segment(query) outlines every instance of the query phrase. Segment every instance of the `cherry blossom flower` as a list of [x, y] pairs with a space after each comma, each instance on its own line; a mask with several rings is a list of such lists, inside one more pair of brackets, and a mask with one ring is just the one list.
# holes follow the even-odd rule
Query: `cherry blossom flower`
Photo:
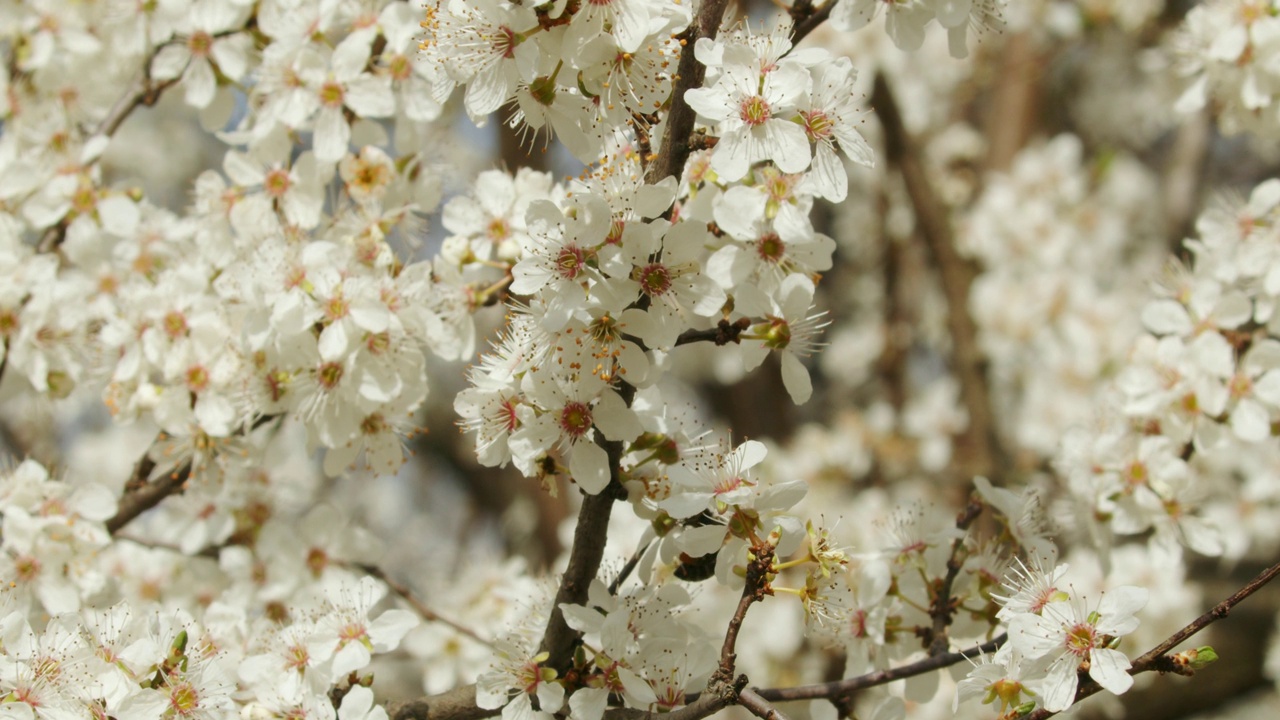
[[213, 101], [217, 83], [214, 67], [231, 81], [239, 81], [247, 72], [252, 39], [244, 32], [227, 33], [244, 25], [247, 8], [239, 4], [222, 0], [196, 0], [186, 13], [184, 27], [179, 27], [180, 41], [162, 46], [152, 63], [151, 74], [155, 79], [166, 80], [181, 77], [185, 88], [185, 98], [188, 105], [203, 109]]
[[1095, 609], [1089, 610], [1080, 597], [1047, 603], [1038, 614], [1026, 613], [1015, 615], [1010, 621], [1010, 644], [1029, 659], [1042, 659], [1049, 664], [1046, 677], [1034, 685], [1047, 710], [1058, 713], [1074, 703], [1080, 666], [1088, 661], [1088, 675], [1110, 692], [1121, 694], [1133, 685], [1133, 678], [1126, 672], [1131, 664], [1124, 654], [1110, 646], [1113, 641], [1136, 630], [1140, 621], [1133, 615], [1147, 604], [1147, 589], [1124, 585], [1105, 594]]
[[725, 64], [714, 86], [688, 91], [686, 101], [704, 118], [718, 127], [719, 139], [711, 157], [711, 166], [723, 181], [731, 182], [744, 178], [753, 163], [770, 159], [782, 172], [797, 173], [809, 168], [811, 155], [804, 129], [791, 120], [802, 98], [808, 91], [810, 79], [804, 68], [796, 63], [783, 63], [763, 74], [752, 66], [736, 64]]
[[744, 367], [749, 370], [757, 367], [771, 349], [782, 352], [782, 378], [787, 391], [796, 403], [805, 403], [812, 394], [812, 382], [801, 358], [809, 356], [818, 345], [816, 337], [829, 323], [824, 313], [810, 314], [815, 287], [810, 279], [803, 275], [790, 275], [782, 283], [778, 291], [779, 300], [745, 288], [738, 296], [738, 310], [750, 316], [763, 316], [764, 321], [752, 327], [753, 338], [760, 344], [751, 343], [743, 347]]

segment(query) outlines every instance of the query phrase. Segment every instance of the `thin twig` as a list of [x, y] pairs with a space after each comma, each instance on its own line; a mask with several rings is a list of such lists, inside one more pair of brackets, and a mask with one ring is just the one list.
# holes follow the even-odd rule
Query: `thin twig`
[[[150, 68], [157, 55], [167, 46], [186, 42], [181, 39], [175, 38], [159, 44], [141, 61], [140, 76], [131, 86], [113, 105], [106, 115], [86, 136], [90, 138], [100, 136], [112, 137], [136, 108], [143, 106], [153, 106], [166, 90], [180, 82], [182, 75], [155, 83], [151, 76]], [[45, 253], [51, 252], [62, 243], [70, 223], [66, 217], [46, 229], [37, 245], [38, 252]], [[226, 37], [244, 31], [248, 24], [242, 27], [215, 33], [210, 37], [216, 39]], [[248, 22], [254, 22], [252, 16]]]
[[932, 626], [925, 637], [925, 646], [931, 656], [942, 654], [949, 649], [948, 628], [956, 611], [951, 595], [952, 588], [962, 566], [961, 552], [967, 537], [967, 530], [983, 509], [983, 505], [972, 497], [965, 508], [958, 514], [955, 525], [962, 535], [954, 539], [946, 566], [946, 573], [941, 582], [931, 605], [929, 613], [933, 620]]
[[798, 44], [809, 34], [829, 18], [831, 12], [838, 0], [828, 0], [823, 7], [814, 10], [811, 0], [802, 0], [802, 2], [797, 2], [792, 11], [793, 27], [791, 35], [792, 45]]
[[739, 693], [737, 703], [762, 720], [788, 720], [790, 719], [757, 693], [754, 688], [746, 688]]
[[138, 516], [157, 505], [167, 497], [180, 491], [189, 478], [192, 468], [190, 459], [174, 471], [148, 482], [148, 477], [155, 466], [149, 456], [145, 456], [135, 467], [134, 475], [126, 486], [127, 490], [118, 503], [115, 515], [106, 521], [105, 525], [108, 532], [114, 534]]
[[[1280, 562], [1269, 567], [1247, 584], [1159, 644], [1133, 661], [1128, 672], [1133, 675], [1151, 671], [1169, 672], [1173, 669], [1166, 654], [1175, 647], [1218, 620], [1225, 618], [1236, 605], [1259, 590], [1280, 574]], [[1103, 688], [1091, 680], [1079, 684], [1073, 704], [1098, 692]], [[1025, 720], [1044, 720], [1057, 714], [1042, 708], [1026, 716]]]
[[769, 584], [769, 577], [775, 557], [772, 546], [762, 545], [751, 549], [756, 556], [747, 564], [744, 587], [737, 607], [728, 625], [721, 652], [720, 665], [717, 674], [724, 682], [732, 682], [736, 664], [736, 640], [749, 608], [753, 603], [761, 601], [765, 595], [772, 594]]
[[906, 130], [900, 109], [884, 74], [876, 74], [872, 101], [873, 108], [883, 127], [887, 161], [899, 170], [915, 211], [918, 227], [938, 269], [948, 310], [947, 319], [952, 348], [952, 366], [960, 385], [962, 401], [969, 416], [968, 427], [957, 445], [971, 453], [971, 466], [962, 470], [967, 474], [991, 476], [998, 486], [1003, 484], [1007, 459], [1000, 445], [986, 372], [986, 361], [977, 343], [977, 327], [968, 310], [970, 286], [976, 273], [974, 268], [957, 251], [948, 212], [936, 193], [921, 162], [918, 148]]
[[[700, 720], [734, 704], [734, 698], [725, 694], [706, 692], [700, 694], [696, 700], [689, 705], [664, 713], [659, 714], [644, 710], [629, 708], [615, 708], [607, 710], [604, 715], [604, 720]], [[396, 720], [417, 720], [417, 718], [396, 718]]]
[[716, 327], [704, 330], [687, 330], [681, 333], [677, 338], [674, 346], [679, 346], [699, 342], [714, 342], [718, 347], [732, 343], [739, 344], [741, 334], [754, 323], [750, 318], [740, 318], [732, 323], [725, 319], [721, 319]]
[[429, 607], [406, 585], [394, 579], [383, 569], [376, 565], [360, 563], [350, 563], [348, 565], [384, 582], [389, 588], [404, 600], [425, 620], [442, 624], [475, 641], [493, 648], [493, 642], [479, 635], [473, 630], [454, 621], [444, 617]]
[[757, 694], [768, 701], [786, 701], [812, 699], [828, 699], [845, 695], [853, 692], [934, 671], [996, 650], [1008, 639], [1005, 633], [988, 642], [961, 651], [935, 655], [907, 665], [875, 672], [853, 678], [818, 684], [788, 688], [756, 689]]
[[[117, 504], [117, 513], [105, 522], [107, 532], [114, 534], [144, 512], [155, 507], [166, 498], [181, 491], [190, 477], [193, 467], [192, 460], [188, 459], [172, 471], [153, 480], [149, 478], [157, 466], [149, 451], [136, 463], [133, 473], [124, 486], [124, 493]], [[281, 417], [277, 415], [264, 415], [258, 417], [246, 427], [242, 427], [236, 434], [245, 434]]]
[[610, 583], [608, 587], [608, 591], [610, 595], [616, 595], [620, 587], [634, 570], [637, 566], [644, 553], [651, 547], [653, 540], [638, 548], [620, 570], [617, 576]]

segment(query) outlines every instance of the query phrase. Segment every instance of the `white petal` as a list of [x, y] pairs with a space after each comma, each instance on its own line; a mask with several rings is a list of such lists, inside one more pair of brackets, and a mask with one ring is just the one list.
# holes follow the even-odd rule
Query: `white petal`
[[1271, 431], [1269, 414], [1261, 404], [1248, 398], [1240, 400], [1230, 416], [1230, 424], [1237, 437], [1247, 442], [1260, 442], [1270, 436]]
[[1184, 306], [1173, 300], [1164, 299], [1149, 303], [1142, 313], [1142, 320], [1144, 324], [1151, 332], [1161, 335], [1169, 334], [1180, 335], [1188, 334], [1192, 328], [1191, 321]]
[[573, 478], [583, 490], [590, 494], [598, 494], [608, 485], [610, 478], [607, 453], [593, 442], [581, 441], [574, 445], [570, 461], [569, 468]]
[[616, 393], [607, 389], [601, 396], [593, 409], [592, 415], [594, 424], [600, 429], [607, 439], [615, 441], [630, 441], [639, 436], [644, 430], [637, 416]]
[[186, 89], [185, 100], [188, 105], [196, 108], [203, 109], [211, 103], [217, 87], [217, 82], [211, 66], [206, 58], [199, 57], [193, 59], [183, 77], [183, 81]]
[[1127, 671], [1131, 666], [1129, 659], [1122, 653], [1116, 650], [1094, 648], [1090, 654], [1091, 665], [1089, 672], [1090, 677], [1106, 689], [1115, 694], [1122, 694], [1133, 686], [1133, 678]]
[[321, 110], [317, 116], [313, 142], [314, 156], [322, 162], [338, 162], [346, 153], [348, 148], [350, 135], [350, 128], [340, 109], [327, 107]]

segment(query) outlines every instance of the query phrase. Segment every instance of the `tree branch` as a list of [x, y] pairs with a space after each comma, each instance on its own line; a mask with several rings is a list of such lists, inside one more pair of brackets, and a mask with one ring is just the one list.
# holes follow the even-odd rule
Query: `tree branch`
[[790, 11], [793, 23], [793, 28], [791, 34], [792, 45], [797, 45], [809, 34], [829, 18], [831, 12], [838, 0], [829, 0], [820, 8], [815, 9], [812, 0], [798, 0]]
[[[713, 692], [703, 692], [692, 704], [661, 714], [632, 708], [615, 708], [607, 710], [604, 715], [604, 720], [664, 720], [700, 720], [734, 704], [734, 696]], [[416, 718], [398, 718], [394, 720], [419, 720]], [[461, 720], [475, 720], [470, 717]]]
[[[150, 69], [153, 61], [164, 47], [184, 41], [173, 39], [156, 46], [142, 62], [140, 76], [116, 102], [94, 129], [86, 134], [88, 138], [100, 136], [112, 137], [133, 111], [142, 106], [153, 106], [160, 98], [164, 91], [180, 82], [181, 75], [157, 83], [152, 80]], [[37, 251], [43, 253], [51, 252], [60, 245], [64, 238], [69, 224], [65, 217], [46, 230], [37, 244]], [[212, 34], [213, 38], [223, 38], [246, 30], [253, 21], [252, 15], [245, 26]]]
[[755, 556], [748, 564], [743, 591], [736, 609], [727, 629], [721, 652], [720, 664], [717, 675], [727, 683], [732, 681], [736, 664], [736, 640], [749, 607], [754, 603], [763, 600], [764, 596], [772, 593], [769, 584], [769, 577], [775, 557], [773, 547], [766, 543], [751, 548]]
[[1164, 168], [1161, 191], [1166, 220], [1165, 227], [1170, 246], [1175, 253], [1181, 248], [1183, 240], [1194, 231], [1194, 222], [1203, 192], [1201, 185], [1206, 179], [1205, 172], [1212, 132], [1212, 124], [1207, 112], [1202, 111], [1190, 117], [1178, 130]]
[[[585, 496], [579, 513], [568, 565], [561, 579], [546, 632], [540, 646], [540, 652], [548, 652], [551, 656], [545, 664], [560, 671], [566, 670], [579, 636], [566, 622], [560, 606], [564, 604], [582, 604], [586, 602], [590, 583], [595, 578], [601, 564], [614, 497], [609, 487], [597, 494]], [[617, 472], [617, 464], [611, 461], [611, 467]]]
[[696, 59], [694, 51], [697, 41], [702, 38], [714, 38], [724, 15], [727, 0], [704, 0], [691, 25], [679, 37], [683, 49], [677, 67], [669, 111], [666, 120], [666, 127], [657, 159], [647, 168], [646, 179], [647, 184], [654, 184], [668, 177], [680, 178], [690, 151], [689, 141], [696, 118], [696, 113], [686, 102], [684, 96], [688, 90], [701, 87], [705, 78], [705, 67]]
[[975, 499], [971, 498], [968, 504], [958, 515], [956, 521], [956, 528], [965, 534], [954, 540], [946, 565], [946, 573], [939, 586], [929, 611], [934, 623], [925, 637], [925, 644], [930, 656], [935, 656], [946, 652], [950, 646], [947, 630], [957, 609], [952, 602], [951, 590], [963, 564], [961, 554], [967, 534], [967, 530], [982, 511], [983, 505]]
[[105, 522], [108, 533], [115, 534], [138, 516], [157, 505], [167, 497], [180, 491], [189, 478], [192, 466], [189, 460], [174, 471], [149, 482], [149, 476], [156, 466], [148, 453], [137, 463], [132, 477], [126, 484], [126, 491], [118, 503], [116, 514]]
[[392, 720], [479, 720], [500, 715], [501, 709], [482, 709], [475, 703], [476, 689], [474, 684], [468, 684], [437, 695], [426, 696], [403, 703], [388, 705], [388, 713]]
[[977, 328], [968, 311], [969, 293], [976, 271], [957, 251], [948, 212], [936, 193], [921, 162], [918, 147], [906, 131], [898, 104], [884, 75], [877, 73], [872, 98], [872, 106], [883, 127], [887, 160], [901, 174], [916, 215], [918, 227], [937, 266], [948, 309], [948, 328], [952, 346], [952, 366], [960, 385], [962, 400], [969, 417], [969, 424], [958, 444], [960, 450], [971, 453], [969, 466], [961, 470], [966, 474], [990, 476], [999, 485], [1003, 485], [1007, 458], [1000, 445], [986, 372], [986, 361], [977, 344]]
[[741, 318], [731, 323], [726, 319], [721, 319], [715, 328], [703, 330], [687, 330], [681, 333], [675, 342], [675, 346], [708, 341], [713, 342], [718, 346], [740, 342], [740, 334], [752, 326], [752, 320], [748, 318]]
[[754, 688], [745, 688], [739, 694], [737, 703], [762, 720], [789, 720], [789, 718], [760, 696]]
[[[156, 506], [168, 496], [180, 492], [184, 487], [193, 469], [192, 460], [188, 459], [172, 471], [152, 481], [150, 477], [156, 467], [149, 450], [136, 464], [133, 473], [124, 486], [124, 493], [118, 502], [116, 514], [105, 522], [106, 530], [113, 535], [138, 516]], [[257, 429], [270, 422], [279, 419], [280, 415], [264, 415], [258, 417], [247, 427], [243, 427], [235, 432], [241, 435]]]
[[1007, 640], [1007, 634], [1002, 634], [991, 641], [959, 652], [943, 653], [895, 668], [875, 672], [849, 679], [798, 687], [755, 690], [761, 697], [770, 701], [786, 701], [812, 699], [830, 699], [868, 688], [886, 684], [898, 680], [919, 675], [941, 669], [982, 654], [994, 652]]

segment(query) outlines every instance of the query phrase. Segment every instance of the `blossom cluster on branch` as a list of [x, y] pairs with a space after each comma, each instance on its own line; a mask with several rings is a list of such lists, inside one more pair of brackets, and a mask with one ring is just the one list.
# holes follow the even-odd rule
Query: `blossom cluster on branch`
[[[1146, 670], [1191, 675], [1217, 658], [1212, 648], [1169, 653], [1279, 572], [1275, 566], [1199, 620], [1201, 592], [1186, 582], [1189, 556], [1255, 561], [1276, 551], [1280, 412], [1280, 179], [1207, 204], [1185, 244], [1156, 230], [1203, 181], [1209, 125], [1271, 138], [1276, 2], [1215, 0], [1180, 15], [1157, 0], [796, 0], [773, 12], [722, 0], [187, 0], [0, 2], [0, 440], [15, 458], [0, 469], [0, 718], [127, 718], [632, 720], [658, 713], [696, 720], [736, 705], [766, 720], [969, 712], [1046, 718], [1101, 690], [1124, 694]], [[1137, 125], [1170, 128], [1174, 111], [1190, 114], [1160, 175], [1138, 147], [1100, 147], [1088, 124], [1033, 128], [1036, 82], [1070, 45], [1119, 43], [1157, 107]], [[525, 145], [561, 147], [579, 175], [464, 161], [478, 126]], [[1068, 118], [1092, 118], [1108, 79], [1091, 68]], [[548, 569], [518, 559], [539, 524]], [[1141, 144], [1150, 136], [1106, 126], [1095, 135]], [[452, 490], [413, 481], [428, 473], [453, 478]], [[460, 433], [451, 441], [435, 423], [452, 412]], [[975, 119], [984, 102], [1014, 126]], [[967, 676], [955, 682], [939, 671], [969, 660]]]

